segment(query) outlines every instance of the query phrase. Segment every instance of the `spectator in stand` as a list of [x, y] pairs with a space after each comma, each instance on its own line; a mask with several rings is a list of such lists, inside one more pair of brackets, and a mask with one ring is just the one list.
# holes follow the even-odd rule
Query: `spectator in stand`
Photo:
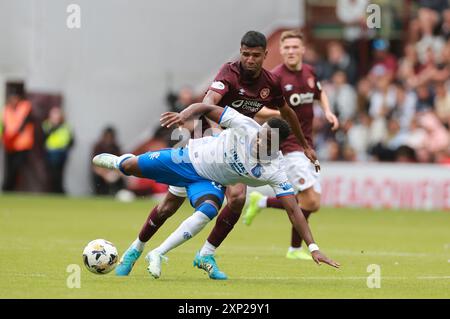
[[397, 67], [397, 59], [393, 54], [389, 52], [389, 41], [382, 39], [377, 39], [373, 41], [372, 46], [374, 50], [374, 61], [373, 65], [370, 70], [368, 76], [373, 86], [381, 77], [388, 77], [389, 81], [393, 79], [396, 73]]
[[358, 82], [357, 89], [357, 112], [359, 113], [363, 113], [367, 114], [369, 113], [370, 105], [370, 97], [372, 93], [372, 88], [370, 83], [367, 78], [363, 78]]
[[[101, 168], [92, 165], [92, 179], [94, 191], [96, 195], [114, 195], [124, 187], [124, 182], [119, 172]], [[98, 154], [105, 153], [109, 153], [115, 155], [121, 155], [122, 153], [116, 139], [116, 130], [111, 126], [105, 128], [99, 140], [95, 145], [92, 153], [91, 158]]]
[[404, 145], [402, 145], [396, 150], [395, 157], [395, 161], [401, 163], [416, 163], [417, 161], [416, 153], [414, 149], [408, 146]]
[[396, 90], [395, 86], [391, 84], [389, 77], [381, 77], [377, 82], [374, 90], [370, 97], [370, 101], [369, 114], [372, 119], [384, 118], [392, 111], [396, 104]]
[[359, 113], [357, 119], [353, 122], [349, 121], [343, 125], [346, 132], [348, 146], [354, 150], [355, 154], [355, 160], [364, 161], [368, 159], [368, 151], [370, 143], [370, 135], [371, 119], [367, 114], [363, 113]]
[[418, 99], [416, 107], [416, 112], [420, 112], [427, 111], [433, 108], [434, 102], [434, 97], [430, 88], [426, 85], [422, 85], [416, 88], [416, 90]]
[[355, 90], [347, 81], [345, 72], [339, 70], [334, 73], [332, 77], [332, 81], [331, 85], [327, 85], [325, 88], [333, 111], [339, 119], [340, 123], [345, 123], [345, 122], [353, 119], [356, 113], [357, 109], [357, 95]]
[[447, 129], [450, 129], [450, 93], [445, 84], [445, 82], [440, 82], [436, 84], [435, 89], [436, 94], [434, 103], [434, 109], [438, 117]]
[[179, 112], [181, 111], [191, 104], [195, 102], [196, 102], [192, 88], [188, 86], [185, 86], [180, 89], [178, 93], [176, 93], [170, 92], [167, 97], [167, 101], [169, 106], [169, 110], [173, 112]]
[[339, 70], [345, 72], [346, 77], [348, 81], [351, 85], [355, 85], [357, 81], [358, 73], [357, 66], [355, 62], [345, 50], [342, 44], [336, 41], [331, 41], [327, 46], [327, 60], [325, 64], [325, 78], [331, 78], [333, 74]]
[[392, 111], [392, 117], [396, 119], [399, 123], [402, 131], [408, 131], [412, 120], [415, 114], [417, 102], [417, 96], [413, 90], [406, 90], [400, 82], [395, 82], [394, 86], [396, 90], [396, 94], [395, 105]]
[[337, 0], [336, 5], [336, 12], [337, 18], [344, 24], [343, 37], [349, 46], [349, 54], [358, 62], [359, 42], [366, 37], [366, 9], [369, 4], [369, 0]]
[[64, 177], [64, 169], [69, 151], [74, 144], [74, 140], [72, 132], [69, 126], [66, 124], [64, 114], [60, 106], [56, 106], [51, 108], [48, 119], [43, 122], [42, 127], [44, 135], [44, 144], [46, 152], [46, 163], [50, 178], [50, 192], [54, 193], [63, 194], [65, 193], [63, 175]]
[[419, 9], [418, 12], [418, 19], [421, 26], [421, 30], [424, 37], [432, 36], [434, 32], [441, 22], [442, 20], [442, 14], [448, 10], [449, 8], [448, 0], [418, 0]]
[[450, 40], [450, 10], [448, 9], [444, 11], [443, 16], [443, 21], [440, 32], [446, 41]]
[[309, 45], [305, 45], [305, 49], [304, 60], [305, 63], [311, 65], [314, 69], [318, 80], [321, 81], [329, 81], [329, 77], [325, 77], [327, 76], [326, 68], [326, 63], [320, 56], [317, 52], [317, 51], [312, 44], [307, 44]]
[[396, 153], [399, 147], [406, 144], [408, 133], [401, 130], [399, 122], [393, 118], [389, 118], [387, 128], [387, 133], [382, 141], [374, 146], [371, 151], [371, 154], [375, 156], [379, 161], [394, 161], [396, 157]]
[[397, 73], [397, 80], [407, 83], [406, 80], [414, 78], [417, 73], [419, 73], [421, 66], [419, 62], [417, 53], [415, 45], [410, 43], [404, 47], [404, 56], [400, 59], [399, 63], [399, 67]]
[[430, 154], [434, 155], [439, 152], [443, 152], [447, 151], [450, 145], [450, 136], [448, 131], [439, 120], [435, 113], [431, 111], [420, 113], [418, 119], [418, 120], [421, 127], [425, 130], [427, 135], [426, 140], [427, 141], [425, 145], [426, 149]]
[[25, 89], [23, 85], [16, 85], [7, 96], [7, 102], [3, 112], [3, 124], [2, 141], [4, 145], [5, 154], [3, 191], [15, 191], [17, 184], [17, 180], [23, 167], [25, 166], [31, 151], [34, 145], [35, 134], [34, 130], [35, 128], [31, 103], [25, 99]]

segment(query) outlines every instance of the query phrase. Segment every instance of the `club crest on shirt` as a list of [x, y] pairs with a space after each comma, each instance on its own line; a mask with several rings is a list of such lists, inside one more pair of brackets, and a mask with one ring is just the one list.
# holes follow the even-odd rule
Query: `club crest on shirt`
[[286, 84], [284, 87], [286, 91], [291, 91], [293, 89], [293, 85], [291, 84]]
[[263, 88], [260, 92], [260, 96], [263, 100], [264, 99], [268, 97], [270, 93], [270, 89], [268, 88]]
[[313, 89], [315, 85], [315, 82], [313, 77], [309, 77], [311, 78], [308, 78], [307, 83], [310, 88]]
[[252, 173], [255, 177], [259, 178], [261, 176], [262, 172], [262, 168], [260, 164], [258, 164], [253, 168], [251, 170]]

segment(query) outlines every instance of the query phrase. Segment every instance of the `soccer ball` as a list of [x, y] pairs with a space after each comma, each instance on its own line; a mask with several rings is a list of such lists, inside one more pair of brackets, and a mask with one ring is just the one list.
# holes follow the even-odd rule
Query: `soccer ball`
[[110, 242], [106, 240], [102, 239], [97, 239], [88, 243], [83, 252], [83, 262], [87, 269], [93, 273], [98, 274], [106, 274], [113, 270], [117, 264], [118, 258], [118, 253], [116, 247]]

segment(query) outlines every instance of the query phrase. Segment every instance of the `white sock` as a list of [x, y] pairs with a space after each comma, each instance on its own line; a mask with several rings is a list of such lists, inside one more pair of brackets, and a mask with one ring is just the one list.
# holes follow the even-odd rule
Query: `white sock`
[[205, 243], [201, 249], [200, 252], [200, 256], [211, 255], [213, 255], [215, 253], [216, 247], [211, 244], [207, 241], [205, 241]]
[[259, 200], [258, 205], [261, 208], [266, 208], [267, 206], [267, 202], [268, 196], [265, 196], [263, 197]]
[[132, 247], [140, 252], [142, 252], [144, 250], [145, 246], [146, 243], [139, 240], [139, 238], [138, 238], [132, 243]]
[[203, 212], [197, 211], [188, 218], [182, 222], [178, 228], [157, 248], [155, 250], [159, 252], [163, 255], [170, 251], [194, 236], [203, 229], [210, 220]]
[[288, 253], [289, 252], [299, 251], [302, 250], [302, 247], [289, 247]]

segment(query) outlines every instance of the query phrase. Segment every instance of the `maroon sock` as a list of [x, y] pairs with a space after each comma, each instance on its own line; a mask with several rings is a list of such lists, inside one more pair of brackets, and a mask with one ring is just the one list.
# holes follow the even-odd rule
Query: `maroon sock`
[[[300, 235], [295, 229], [296, 228], [292, 227], [291, 236], [291, 247], [295, 248], [299, 248], [301, 247], [302, 239]], [[303, 210], [302, 211], [307, 221], [311, 213], [311, 211]]]
[[234, 212], [230, 209], [228, 205], [220, 212], [217, 218], [216, 223], [207, 240], [211, 244], [216, 247], [219, 247], [222, 242], [227, 236], [231, 231], [239, 219], [241, 212]]
[[268, 197], [267, 200], [267, 206], [268, 208], [272, 208], [283, 209], [284, 208], [279, 199], [275, 197]]
[[140, 241], [145, 242], [146, 242], [153, 236], [166, 220], [168, 218], [161, 217], [158, 213], [158, 206], [155, 206], [149, 215], [146, 221], [142, 227], [138, 237]]

